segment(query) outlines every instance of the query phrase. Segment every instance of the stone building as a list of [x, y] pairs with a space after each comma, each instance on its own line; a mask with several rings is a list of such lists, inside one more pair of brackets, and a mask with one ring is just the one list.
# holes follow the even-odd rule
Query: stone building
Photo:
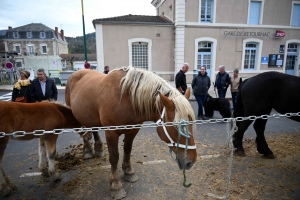
[[35, 70], [39, 68], [44, 68], [47, 73], [52, 70], [61, 70], [62, 68], [61, 58], [58, 56], [61, 54], [68, 54], [68, 44], [65, 38], [63, 29], [59, 32], [56, 26], [54, 30], [41, 23], [32, 23], [22, 26], [13, 28], [9, 26], [4, 39], [5, 51], [8, 52], [16, 52], [18, 55], [15, 56], [14, 64], [16, 69], [27, 69], [31, 68]]

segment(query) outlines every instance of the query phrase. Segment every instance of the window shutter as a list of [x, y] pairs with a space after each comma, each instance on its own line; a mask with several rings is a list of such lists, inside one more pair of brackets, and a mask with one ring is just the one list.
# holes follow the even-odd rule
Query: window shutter
[[294, 4], [293, 9], [292, 21], [291, 25], [294, 26], [300, 26], [300, 4]]
[[261, 2], [259, 2], [251, 1], [250, 8], [249, 23], [250, 24], [259, 24], [260, 18]]

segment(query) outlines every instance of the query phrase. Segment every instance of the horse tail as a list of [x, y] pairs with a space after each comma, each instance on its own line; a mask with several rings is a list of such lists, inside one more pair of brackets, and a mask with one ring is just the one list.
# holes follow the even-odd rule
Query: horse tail
[[242, 100], [243, 96], [242, 98], [242, 92], [243, 86], [247, 81], [247, 79], [243, 81], [239, 87], [239, 92], [238, 90], [237, 98], [233, 114], [235, 118], [236, 117], [242, 117], [244, 114], [244, 108]]
[[65, 101], [66, 105], [70, 106], [70, 90], [68, 82], [67, 82], [65, 86]]
[[71, 74], [67, 81], [66, 85], [65, 86], [65, 101], [66, 105], [71, 106], [71, 96], [70, 98], [72, 88], [73, 88], [72, 86], [81, 79], [82, 75], [80, 75], [84, 72], [88, 71], [89, 70], [83, 71], [85, 70], [81, 70], [77, 71]]

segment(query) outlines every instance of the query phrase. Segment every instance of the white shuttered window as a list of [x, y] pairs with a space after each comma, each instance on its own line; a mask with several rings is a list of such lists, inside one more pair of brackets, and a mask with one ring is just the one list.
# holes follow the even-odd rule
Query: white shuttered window
[[291, 25], [294, 26], [300, 26], [300, 4], [294, 4], [293, 6], [292, 17], [292, 21]]
[[213, 9], [214, 1], [212, 0], [201, 0], [201, 22], [213, 22]]
[[251, 1], [250, 6], [249, 22], [249, 24], [259, 24], [260, 20], [261, 6], [261, 2], [259, 1]]

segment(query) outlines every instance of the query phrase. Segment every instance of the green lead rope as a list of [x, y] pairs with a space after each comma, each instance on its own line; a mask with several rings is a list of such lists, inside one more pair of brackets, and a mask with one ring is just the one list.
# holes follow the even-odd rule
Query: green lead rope
[[190, 184], [186, 185], [186, 180], [185, 169], [183, 169], [184, 180], [183, 185], [186, 189], [187, 188], [191, 186], [192, 184], [193, 183], [188, 183]]
[[[187, 155], [188, 140], [190, 137], [188, 133], [188, 126], [185, 121], [185, 120], [182, 119], [180, 122], [179, 131], [180, 134], [178, 136], [178, 143], [176, 143], [179, 144], [179, 142], [181, 135], [185, 136], [186, 138], [186, 146], [184, 152], [184, 163], [185, 163]], [[192, 184], [193, 183], [186, 184], [186, 179], [185, 168], [185, 164], [183, 168], [183, 173], [184, 179], [183, 186], [186, 188], [190, 187]], [[176, 152], [178, 148], [178, 145], [177, 146]]]
[[[174, 160], [178, 159], [177, 158], [178, 149], [180, 142], [181, 135], [185, 137], [186, 139], [186, 146], [184, 152], [184, 164], [185, 162], [187, 155], [188, 140], [190, 137], [188, 131], [188, 126], [186, 122], [182, 119], [180, 122], [179, 128], [178, 131], [178, 139], [176, 149], [176, 156], [174, 159], [171, 148], [169, 150], [171, 157]], [[191, 186], [192, 184], [193, 183], [186, 184], [186, 183], [185, 166], [185, 164], [183, 167], [183, 171], [184, 179], [183, 186], [187, 188]]]

